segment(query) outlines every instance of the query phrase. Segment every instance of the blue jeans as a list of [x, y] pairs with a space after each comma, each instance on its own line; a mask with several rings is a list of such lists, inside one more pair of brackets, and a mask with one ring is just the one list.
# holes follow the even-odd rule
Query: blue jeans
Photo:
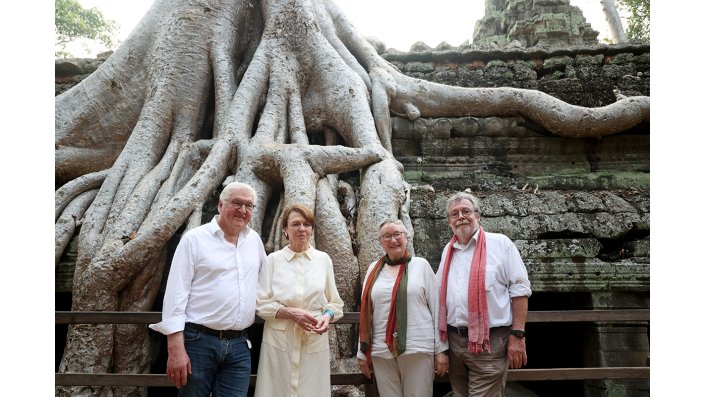
[[179, 397], [247, 397], [250, 380], [251, 366], [251, 357], [245, 336], [231, 339], [225, 339], [188, 328], [184, 332], [184, 338], [185, 348], [190, 360], [192, 372], [188, 377], [187, 384], [179, 389]]

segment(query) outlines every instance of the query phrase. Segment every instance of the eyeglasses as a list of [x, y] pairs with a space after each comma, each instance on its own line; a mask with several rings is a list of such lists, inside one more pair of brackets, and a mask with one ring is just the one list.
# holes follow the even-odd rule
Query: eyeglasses
[[461, 215], [465, 218], [471, 215], [474, 211], [466, 208], [459, 211], [454, 211], [450, 213], [450, 218], [453, 219], [458, 219]]
[[244, 206], [246, 210], [252, 212], [255, 206], [255, 205], [251, 203], [243, 203], [237, 200], [223, 200], [223, 201], [228, 203], [235, 209], [240, 209]]
[[405, 236], [405, 232], [397, 232], [393, 234], [388, 234], [381, 236], [381, 239], [385, 241], [385, 242], [389, 242], [394, 238], [395, 240], [399, 240], [404, 234]]

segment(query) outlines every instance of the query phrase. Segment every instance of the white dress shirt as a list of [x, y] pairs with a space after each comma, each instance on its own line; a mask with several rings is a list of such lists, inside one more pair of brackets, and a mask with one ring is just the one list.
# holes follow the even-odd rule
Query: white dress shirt
[[[516, 247], [510, 239], [502, 234], [485, 232], [487, 259], [486, 265], [485, 284], [487, 298], [489, 327], [507, 326], [512, 325], [511, 298], [518, 296], [530, 296], [531, 292], [527, 269], [522, 260]], [[454, 246], [448, 277], [446, 302], [447, 312], [447, 324], [456, 327], [468, 327], [468, 282], [470, 275], [471, 264], [477, 243], [478, 230], [465, 247], [457, 241]], [[446, 243], [436, 275], [440, 289], [442, 281], [442, 276], [449, 245]]]
[[162, 313], [162, 322], [148, 325], [152, 329], [166, 335], [182, 331], [186, 322], [196, 323], [217, 330], [242, 330], [251, 325], [255, 320], [256, 293], [258, 274], [266, 259], [266, 254], [260, 237], [257, 232], [247, 227], [241, 230], [236, 246], [225, 239], [224, 233], [218, 224], [216, 215], [210, 223], [202, 225], [185, 233], [178, 245], [174, 254], [167, 282]]

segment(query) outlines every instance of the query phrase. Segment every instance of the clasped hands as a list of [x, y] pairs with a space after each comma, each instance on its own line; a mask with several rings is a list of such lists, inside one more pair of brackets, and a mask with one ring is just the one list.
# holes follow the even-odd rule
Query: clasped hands
[[305, 331], [308, 332], [314, 332], [320, 335], [328, 331], [329, 327], [330, 317], [328, 313], [322, 315], [317, 317], [313, 315], [306, 310], [298, 308], [286, 307], [279, 308], [278, 314], [281, 313], [284, 315], [283, 317], [291, 320]]

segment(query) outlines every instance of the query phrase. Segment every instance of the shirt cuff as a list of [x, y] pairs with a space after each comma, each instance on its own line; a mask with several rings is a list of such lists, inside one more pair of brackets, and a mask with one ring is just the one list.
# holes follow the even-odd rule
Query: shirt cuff
[[176, 332], [180, 332], [184, 330], [185, 322], [186, 318], [185, 317], [174, 317], [155, 324], [150, 324], [149, 328], [153, 330], [161, 333], [165, 335], [169, 335]]

